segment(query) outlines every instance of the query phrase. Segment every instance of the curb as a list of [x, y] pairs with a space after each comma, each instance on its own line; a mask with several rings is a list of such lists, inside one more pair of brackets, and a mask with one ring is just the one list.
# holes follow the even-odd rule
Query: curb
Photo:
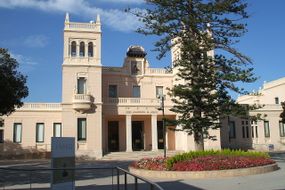
[[175, 179], [198, 179], [217, 178], [232, 177], [243, 176], [261, 174], [271, 172], [279, 169], [278, 165], [276, 163], [274, 164], [268, 165], [255, 167], [236, 169], [225, 170], [203, 171], [158, 171], [150, 170], [138, 169], [131, 167], [129, 167], [129, 171], [134, 174], [148, 178], [154, 178]]

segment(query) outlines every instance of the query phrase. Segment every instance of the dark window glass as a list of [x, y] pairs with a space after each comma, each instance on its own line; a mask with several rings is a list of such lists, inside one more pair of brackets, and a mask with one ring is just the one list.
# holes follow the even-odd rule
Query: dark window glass
[[264, 121], [264, 133], [265, 137], [270, 137], [270, 130], [269, 121]]
[[236, 138], [236, 134], [235, 123], [234, 121], [229, 121], [229, 137], [232, 138]]
[[37, 123], [36, 126], [36, 141], [37, 143], [41, 143], [44, 142], [44, 123]]
[[86, 118], [78, 118], [78, 138], [77, 136], [78, 141], [84, 141], [86, 140], [87, 130], [86, 132], [87, 127]]
[[86, 90], [86, 79], [82, 77], [81, 77], [77, 79], [77, 94], [85, 94], [86, 92], [85, 88]]
[[71, 44], [71, 56], [74, 56], [72, 57], [76, 56], [76, 43], [74, 40]]
[[285, 137], [285, 123], [282, 123], [280, 120], [279, 125], [280, 138], [281, 137]]
[[53, 137], [62, 137], [62, 124], [60, 123], [54, 123], [53, 126]]
[[80, 42], [80, 57], [84, 57], [85, 55], [85, 43], [84, 42]]
[[141, 75], [142, 73], [142, 62], [140, 61], [131, 61], [131, 74], [134, 75]]
[[17, 143], [21, 143], [22, 139], [22, 124], [20, 123], [14, 123], [13, 132], [13, 142]]
[[88, 44], [88, 55], [89, 57], [93, 57], [93, 44], [94, 43], [90, 42]]
[[159, 97], [163, 95], [163, 86], [156, 86], [156, 97]]
[[246, 138], [249, 138], [249, 128], [250, 127], [246, 126]]
[[279, 98], [277, 97], [275, 97], [275, 104], [279, 104]]
[[258, 137], [258, 126], [255, 126], [255, 135], [257, 139]]
[[133, 86], [133, 97], [141, 97], [140, 90], [140, 86]]
[[109, 97], [114, 98], [118, 97], [117, 96], [117, 85], [109, 85]]
[[4, 130], [0, 130], [0, 143], [3, 143], [4, 141]]

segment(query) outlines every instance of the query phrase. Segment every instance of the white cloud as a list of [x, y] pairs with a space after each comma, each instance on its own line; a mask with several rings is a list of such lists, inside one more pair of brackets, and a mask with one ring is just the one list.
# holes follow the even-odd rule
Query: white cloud
[[37, 47], [41, 48], [46, 46], [48, 43], [48, 38], [44, 35], [30, 35], [32, 36], [28, 36], [25, 40], [24, 38], [23, 44], [29, 47]]
[[30, 57], [22, 56], [24, 55], [18, 54], [10, 53], [12, 58], [16, 59], [19, 64], [28, 65], [38, 65], [38, 63], [33, 61]]
[[108, 2], [116, 3], [120, 4], [118, 3], [133, 4], [140, 4], [144, 3], [144, 0], [101, 0], [99, 1], [110, 3]]
[[19, 62], [19, 66], [20, 70], [24, 73], [27, 73], [34, 70], [38, 64], [38, 63], [32, 60], [32, 58], [24, 56], [20, 54], [10, 53], [11, 57], [12, 57], [17, 60], [18, 64]]
[[[106, 25], [116, 30], [123, 31], [134, 31], [137, 27], [141, 25], [141, 24], [136, 17], [130, 14], [126, 13], [122, 10], [116, 9], [104, 9], [93, 6], [89, 4], [87, 0], [0, 0], [0, 7], [7, 8], [31, 8], [49, 12], [67, 12], [88, 18], [92, 17], [96, 19], [96, 14], [100, 14], [102, 19], [103, 25]], [[106, 0], [109, 2], [130, 3], [134, 3], [136, 2], [141, 4], [142, 0]]]
[[24, 37], [9, 39], [4, 40], [0, 41], [0, 45], [5, 46], [15, 46], [19, 47], [20, 46], [32, 48], [41, 48], [45, 47], [48, 43], [48, 37], [42, 34], [35, 34], [37, 35], [32, 35]]

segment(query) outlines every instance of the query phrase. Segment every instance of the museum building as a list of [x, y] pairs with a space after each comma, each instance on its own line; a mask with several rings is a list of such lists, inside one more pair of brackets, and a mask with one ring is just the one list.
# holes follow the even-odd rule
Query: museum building
[[[70, 21], [67, 13], [64, 24], [64, 32], [62, 74], [62, 103], [26, 103], [10, 115], [2, 118], [4, 122], [0, 129], [0, 151], [4, 154], [19, 154], [31, 151], [50, 151], [51, 145], [51, 137], [75, 137], [76, 143], [76, 152], [77, 156], [85, 155], [91, 157], [99, 158], [109, 152], [124, 151], [128, 152], [145, 150], [150, 151], [156, 151], [163, 148], [162, 111], [158, 109], [161, 103], [159, 97], [164, 96], [164, 108], [165, 117], [169, 119], [175, 119], [177, 115], [170, 110], [173, 104], [166, 88], [171, 88], [177, 81], [175, 80], [177, 69], [170, 71], [163, 68], [152, 68], [147, 59], [145, 50], [140, 46], [131, 46], [127, 49], [125, 58], [121, 67], [112, 67], [101, 65], [101, 26], [100, 17], [97, 16], [96, 22], [82, 23]], [[268, 123], [264, 122], [255, 123], [245, 119], [230, 117], [222, 120], [222, 129], [211, 130], [210, 134], [216, 136], [216, 141], [205, 140], [205, 149], [238, 148], [249, 148], [266, 149], [273, 143], [276, 149], [285, 149], [283, 144], [285, 135], [284, 124], [280, 124], [277, 116], [281, 111], [280, 101], [285, 100], [285, 96], [275, 97], [270, 96], [280, 94], [285, 91], [285, 79], [281, 79], [276, 82], [265, 84], [263, 91], [266, 98], [257, 97], [253, 95], [238, 98], [239, 103], [264, 103], [269, 104], [258, 111], [266, 112], [268, 116]], [[168, 150], [187, 151], [195, 149], [193, 136], [178, 130], [180, 126], [168, 126], [166, 133], [166, 145]], [[179, 57], [179, 47], [175, 47], [171, 50], [172, 62]], [[282, 134], [277, 132], [279, 128]], [[269, 136], [266, 130], [270, 130]], [[275, 104], [271, 100], [275, 100]]]

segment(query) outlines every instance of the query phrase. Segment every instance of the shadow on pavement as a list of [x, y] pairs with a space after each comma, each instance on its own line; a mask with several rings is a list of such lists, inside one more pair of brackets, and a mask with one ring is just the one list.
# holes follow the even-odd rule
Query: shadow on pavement
[[[163, 188], [166, 190], [167, 189], [187, 190], [204, 190], [202, 189], [188, 184], [182, 183], [182, 182], [178, 180], [179, 181], [161, 182], [157, 183]], [[76, 187], [76, 190], [95, 190], [93, 189], [100, 190], [124, 190], [125, 188], [125, 186], [121, 184], [118, 189], [116, 184], [112, 185], [99, 185], [93, 184], [95, 185], [89, 185]], [[151, 190], [151, 187], [148, 185], [150, 184], [138, 184], [138, 190]], [[132, 190], [136, 189], [135, 188], [133, 184], [129, 184], [127, 187], [127, 189]], [[32, 188], [34, 190], [48, 190], [51, 188]], [[30, 188], [16, 188], [14, 189], [21, 190], [29, 190]], [[155, 187], [153, 190], [157, 190]]]
[[[35, 163], [31, 165], [27, 165], [19, 166], [16, 165], [8, 168], [25, 169], [43, 169], [42, 170], [29, 172], [30, 171], [22, 171], [0, 170], [0, 188], [5, 185], [5, 186], [20, 185], [26, 185], [32, 183], [41, 184], [50, 183], [51, 179], [51, 175], [52, 171], [48, 171], [44, 169], [50, 168], [50, 164], [46, 163]], [[130, 161], [91, 161], [89, 162], [80, 162], [76, 164], [76, 167], [83, 168], [88, 168], [85, 170], [79, 170], [75, 172], [75, 178], [74, 176], [75, 181], [83, 180], [87, 180], [94, 181], [95, 185], [97, 180], [104, 179], [106, 178], [106, 181], [111, 184], [112, 176], [116, 179], [116, 170], [108, 169], [88, 169], [89, 167], [108, 168], [118, 166], [126, 169], [130, 163]], [[4, 166], [6, 165], [1, 165]]]
[[285, 162], [285, 152], [270, 152], [269, 154], [272, 159], [278, 162]]

